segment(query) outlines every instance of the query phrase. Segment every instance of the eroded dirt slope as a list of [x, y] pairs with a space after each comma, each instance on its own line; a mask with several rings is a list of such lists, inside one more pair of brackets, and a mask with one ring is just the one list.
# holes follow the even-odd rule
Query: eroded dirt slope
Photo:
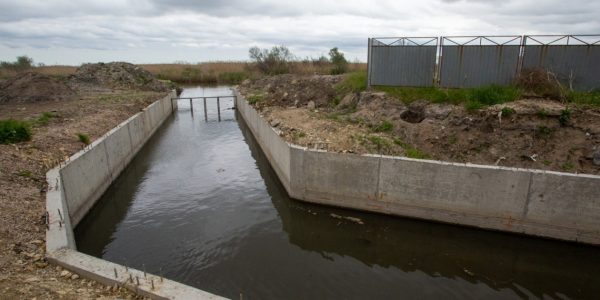
[[[46, 183], [45, 172], [82, 148], [84, 144], [78, 139], [77, 134], [88, 135], [91, 142], [154, 101], [164, 96], [166, 92], [144, 91], [139, 89], [109, 88], [105, 86], [118, 87], [118, 83], [105, 82], [98, 86], [88, 85], [89, 89], [81, 89], [69, 83], [65, 77], [61, 80], [40, 75], [22, 74], [17, 78], [2, 82], [1, 95], [9, 95], [8, 99], [0, 101], [0, 119], [16, 119], [30, 121], [33, 134], [30, 141], [13, 144], [0, 144], [0, 299], [129, 299], [138, 297], [128, 291], [115, 287], [109, 287], [87, 280], [47, 263], [45, 259], [45, 229], [44, 220]], [[7, 81], [10, 88], [5, 89]]]
[[600, 174], [600, 112], [599, 108], [570, 106], [560, 102], [546, 99], [525, 99], [468, 112], [462, 105], [441, 104], [420, 100], [407, 104], [382, 92], [369, 91], [358, 93], [341, 94], [336, 92], [335, 85], [342, 80], [342, 76], [303, 76], [283, 75], [252, 81], [248, 80], [239, 86], [240, 90], [271, 124], [279, 129], [286, 140], [297, 144], [339, 152], [362, 153], [377, 153], [438, 160], [595, 174]]

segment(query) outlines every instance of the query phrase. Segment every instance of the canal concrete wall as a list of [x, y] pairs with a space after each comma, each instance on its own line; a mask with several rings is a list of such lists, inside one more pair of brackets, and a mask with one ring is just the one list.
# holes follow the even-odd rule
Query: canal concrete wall
[[171, 100], [177, 96], [174, 91], [163, 98], [153, 103], [135, 115], [123, 122], [95, 141], [46, 174], [48, 189], [46, 196], [46, 220], [47, 224], [46, 241], [46, 256], [49, 261], [89, 279], [95, 280], [109, 286], [118, 285], [129, 289], [141, 295], [154, 299], [223, 299], [216, 295], [151, 274], [90, 256], [77, 251], [73, 231], [75, 227], [148, 140], [177, 107], [177, 101]]
[[108, 132], [83, 150], [72, 156], [66, 164], [60, 170], [60, 175], [63, 182], [64, 194], [69, 211], [69, 215], [73, 226], [76, 226], [89, 210], [121, 172], [155, 131], [172, 112], [171, 98], [175, 98], [175, 94], [170, 94], [164, 98], [151, 104], [141, 112], [133, 116]]
[[279, 135], [237, 91], [236, 105], [239, 113], [246, 122], [290, 196], [304, 201], [401, 216], [531, 235], [598, 245], [600, 244], [600, 176], [575, 174], [527, 169], [456, 163], [376, 155], [360, 155], [336, 153], [314, 150], [286, 143]]

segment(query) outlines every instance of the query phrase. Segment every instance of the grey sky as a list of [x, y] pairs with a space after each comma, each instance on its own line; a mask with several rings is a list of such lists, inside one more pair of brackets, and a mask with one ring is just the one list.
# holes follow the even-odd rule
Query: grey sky
[[124, 60], [139, 63], [169, 63], [177, 61], [196, 62], [214, 60], [246, 60], [248, 48], [252, 46], [267, 47], [282, 44], [288, 46], [297, 57], [316, 57], [327, 53], [329, 48], [337, 46], [351, 59], [366, 60], [366, 38], [373, 36], [407, 36], [533, 34], [600, 34], [600, 1], [527, 0], [409, 0], [373, 1], [353, 0], [341, 1], [313, 0], [288, 2], [272, 0], [243, 1], [239, 0], [218, 1], [162, 0], [101, 0], [83, 1], [61, 0], [0, 0], [0, 60], [12, 60], [19, 55], [29, 55], [37, 62], [49, 64], [78, 64], [84, 62]]

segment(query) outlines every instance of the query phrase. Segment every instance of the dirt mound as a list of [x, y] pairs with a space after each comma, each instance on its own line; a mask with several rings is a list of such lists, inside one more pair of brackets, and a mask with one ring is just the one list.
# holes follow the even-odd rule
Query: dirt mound
[[29, 103], [45, 101], [60, 101], [70, 99], [76, 94], [65, 82], [59, 79], [36, 73], [30, 72], [18, 74], [18, 75], [10, 79], [0, 82], [0, 103]]
[[[524, 99], [468, 112], [465, 106], [419, 100], [404, 102], [381, 91], [369, 90], [359, 93], [336, 93], [335, 85], [343, 76], [304, 76], [284, 75], [245, 82], [239, 89], [270, 123], [281, 131], [281, 136], [293, 143], [338, 152], [361, 153], [374, 153], [457, 162], [529, 168], [600, 175], [600, 109], [583, 107], [548, 99]], [[311, 101], [316, 105], [309, 105]]]
[[325, 106], [335, 97], [336, 93], [334, 85], [342, 80], [342, 76], [319, 75], [307, 76], [300, 76], [287, 74], [263, 78], [252, 81], [247, 79], [238, 87], [245, 94], [259, 96], [260, 100], [256, 105], [265, 106], [273, 105], [285, 107], [300, 107], [305, 106], [312, 101], [317, 108]]
[[102, 88], [117, 89], [132, 89], [148, 91], [165, 92], [170, 89], [168, 85], [158, 80], [149, 72], [133, 64], [122, 62], [107, 63], [85, 64], [78, 68], [76, 72], [70, 79], [71, 84], [78, 89], [85, 90]]

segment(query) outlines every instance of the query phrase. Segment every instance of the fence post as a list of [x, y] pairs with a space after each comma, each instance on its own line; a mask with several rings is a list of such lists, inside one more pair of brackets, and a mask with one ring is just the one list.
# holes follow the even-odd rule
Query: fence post
[[371, 55], [372, 42], [372, 38], [368, 38], [368, 49], [367, 68], [367, 87], [370, 88], [371, 86], [371, 68], [372, 66], [371, 59], [372, 53]]
[[217, 97], [217, 107], [218, 115], [218, 119], [219, 123], [221, 121], [220, 108], [220, 97]]
[[208, 121], [207, 116], [207, 110], [206, 97], [203, 98], [204, 110], [205, 122], [207, 122]]

